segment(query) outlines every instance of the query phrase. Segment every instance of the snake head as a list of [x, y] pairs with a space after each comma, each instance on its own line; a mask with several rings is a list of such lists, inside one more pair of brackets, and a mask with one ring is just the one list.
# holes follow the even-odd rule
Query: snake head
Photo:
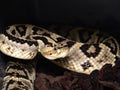
[[47, 48], [48, 47], [41, 49], [41, 54], [46, 58], [52, 60], [60, 58], [65, 58], [63, 57], [67, 56], [68, 52], [68, 49], [64, 48], [59, 49], [55, 50], [53, 49], [55, 48], [49, 48], [51, 47]]
[[58, 48], [50, 46], [44, 45], [44, 43], [43, 42], [39, 40], [38, 43], [39, 43], [39, 47], [38, 51], [46, 58], [52, 60], [54, 60], [60, 58], [64, 58], [66, 55], [67, 57], [67, 55], [69, 51], [70, 50], [66, 47]]

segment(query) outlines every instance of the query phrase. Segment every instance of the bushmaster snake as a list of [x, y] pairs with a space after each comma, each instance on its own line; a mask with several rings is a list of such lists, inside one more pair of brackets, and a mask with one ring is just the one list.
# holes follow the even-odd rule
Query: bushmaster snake
[[62, 67], [76, 72], [88, 74], [95, 70], [99, 70], [106, 64], [112, 64], [114, 67], [115, 63], [116, 57], [119, 57], [119, 45], [117, 41], [114, 37], [106, 35], [105, 36], [101, 36], [98, 31], [96, 31], [88, 38], [84, 34], [82, 38], [84, 42], [82, 42], [80, 38], [78, 33], [79, 31], [76, 33], [73, 31], [70, 32], [71, 37], [64, 37], [57, 34], [49, 31], [43, 28], [32, 25], [26, 24], [17, 24], [6, 27], [6, 30], [1, 30], [0, 37], [0, 48], [1, 52], [5, 54], [14, 58], [15, 59], [7, 64], [6, 72], [6, 76], [4, 77], [3, 90], [34, 90], [35, 69], [33, 65], [29, 64], [23, 64], [24, 60], [28, 61], [33, 59], [39, 51], [39, 53], [43, 56], [54, 63]]

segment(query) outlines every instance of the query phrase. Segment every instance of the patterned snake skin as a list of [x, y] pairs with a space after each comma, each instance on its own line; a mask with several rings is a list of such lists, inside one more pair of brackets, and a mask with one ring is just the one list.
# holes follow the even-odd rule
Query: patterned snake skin
[[[119, 45], [116, 39], [113, 37], [105, 34], [103, 35], [98, 31], [94, 32], [90, 30], [86, 33], [83, 28], [77, 28], [73, 29], [73, 27], [69, 32], [67, 31], [66, 35], [61, 36], [55, 33], [49, 31], [43, 28], [32, 25], [26, 24], [18, 24], [16, 25], [12, 25], [6, 28], [6, 30], [1, 30], [0, 37], [0, 48], [1, 52], [9, 56], [13, 57], [13, 60], [10, 60], [7, 65], [6, 71], [6, 75], [4, 78], [3, 89], [1, 90], [34, 90], [35, 70], [35, 66], [31, 63], [29, 63], [31, 60], [35, 59], [34, 58], [38, 52], [43, 56], [52, 62], [62, 67], [76, 72], [88, 74], [95, 70], [99, 70], [106, 64], [112, 64], [114, 67], [115, 63], [116, 57], [119, 57]], [[53, 28], [48, 28], [53, 30], [55, 29]]]

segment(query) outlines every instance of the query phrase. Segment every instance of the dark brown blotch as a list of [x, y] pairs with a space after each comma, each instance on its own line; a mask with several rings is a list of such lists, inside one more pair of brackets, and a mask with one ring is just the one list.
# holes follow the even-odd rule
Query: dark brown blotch
[[50, 37], [50, 34], [49, 34], [45, 32], [46, 33], [41, 34], [44, 36]]
[[76, 43], [72, 41], [68, 41], [67, 44], [67, 45], [69, 48], [73, 46], [73, 45]]
[[2, 41], [3, 44], [6, 44], [4, 43], [6, 42]]
[[104, 61], [104, 60], [101, 59], [96, 62], [101, 63]]
[[87, 61], [82, 64], [81, 65], [84, 70], [88, 69], [89, 67], [93, 67], [93, 65], [88, 61]]
[[57, 40], [57, 42], [61, 42], [65, 40], [64, 38], [58, 37]]
[[11, 33], [14, 35], [16, 34], [16, 31], [14, 30], [13, 29]]
[[10, 50], [12, 48], [8, 47], [7, 49]]

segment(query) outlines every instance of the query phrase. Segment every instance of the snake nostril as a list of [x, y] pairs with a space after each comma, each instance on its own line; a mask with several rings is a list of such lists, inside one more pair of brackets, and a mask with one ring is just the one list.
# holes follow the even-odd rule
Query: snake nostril
[[5, 44], [5, 41], [2, 41], [3, 44]]

